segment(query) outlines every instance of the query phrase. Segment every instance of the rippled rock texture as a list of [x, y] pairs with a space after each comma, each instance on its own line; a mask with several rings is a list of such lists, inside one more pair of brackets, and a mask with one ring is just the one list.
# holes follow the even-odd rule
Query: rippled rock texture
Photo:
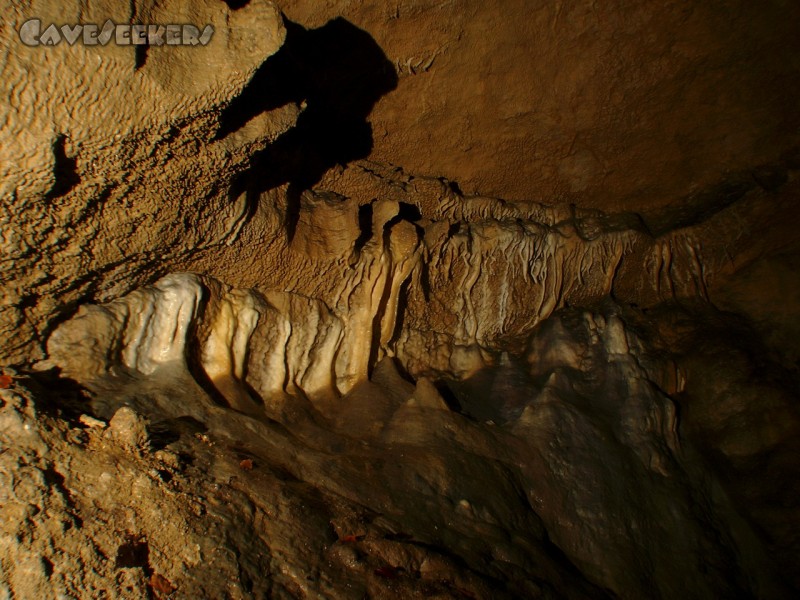
[[[0, 85], [7, 102], [0, 109], [0, 261], [0, 598], [224, 598], [793, 598], [800, 589], [798, 455], [800, 200], [797, 105], [800, 94], [795, 7], [779, 3], [651, 6], [635, 2], [552, 4], [409, 1], [392, 7], [340, 2], [115, 2], [60, 4], [43, 1], [5, 6]], [[216, 31], [207, 46], [23, 46], [16, 31], [31, 16], [49, 22], [190, 22]]]
[[[229, 180], [247, 168], [251, 155], [294, 124], [297, 108], [287, 105], [248, 124], [233, 135], [215, 139], [223, 109], [240, 93], [261, 63], [280, 48], [285, 32], [279, 12], [272, 4], [260, 2], [233, 12], [220, 2], [176, 2], [166, 3], [99, 2], [90, 4], [52, 2], [4, 3], [5, 25], [0, 38], [4, 58], [0, 63], [0, 93], [4, 99], [0, 115], [0, 195], [2, 199], [3, 295], [0, 307], [0, 330], [4, 335], [3, 362], [17, 362], [37, 353], [36, 342], [48, 328], [47, 317], [88, 295], [105, 292], [124, 281], [121, 288], [152, 275], [155, 261], [166, 263], [191, 250], [225, 243], [235, 236], [248, 210], [244, 197], [230, 197]], [[41, 19], [43, 29], [51, 23], [131, 23], [189, 22], [216, 27], [213, 41], [205, 46], [68, 45], [28, 47], [22, 44], [16, 30], [31, 17]]]

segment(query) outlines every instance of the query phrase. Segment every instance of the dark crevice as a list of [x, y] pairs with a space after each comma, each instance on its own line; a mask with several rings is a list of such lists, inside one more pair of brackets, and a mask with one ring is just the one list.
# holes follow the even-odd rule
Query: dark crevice
[[288, 187], [286, 195], [287, 203], [285, 218], [285, 227], [287, 234], [287, 239], [290, 244], [295, 235], [300, 216], [302, 196], [302, 190], [291, 183]]
[[[135, 72], [145, 64], [147, 56], [147, 46], [138, 44], [134, 46], [134, 68]], [[131, 24], [135, 24], [139, 21], [138, 8], [136, 0], [130, 0], [129, 5], [130, 15], [129, 19]]]
[[741, 172], [728, 175], [726, 179], [703, 190], [694, 193], [654, 213], [642, 215], [642, 220], [652, 234], [657, 237], [674, 230], [701, 224], [723, 210], [746, 197], [746, 195], [758, 187], [768, 192], [776, 192], [790, 179], [785, 163], [758, 166], [750, 172]]
[[222, 0], [231, 10], [238, 10], [248, 5], [251, 0]]
[[246, 225], [256, 214], [258, 207], [258, 196], [249, 193], [249, 184], [248, 173], [245, 173], [235, 178], [229, 190], [228, 195], [229, 201], [232, 205], [237, 201], [242, 194], [245, 194], [245, 206], [243, 220], [243, 225]]
[[80, 178], [77, 168], [77, 161], [75, 157], [71, 157], [66, 154], [66, 141], [67, 137], [60, 133], [53, 142], [52, 149], [54, 157], [54, 184], [45, 197], [48, 201], [65, 195], [80, 183]]
[[52, 561], [46, 557], [42, 556], [41, 559], [42, 567], [46, 577], [49, 578], [53, 575], [54, 569], [54, 565]]
[[149, 46], [145, 44], [134, 45], [134, 69], [137, 70], [144, 66], [146, 62], [148, 53]]
[[[402, 283], [398, 292], [397, 310], [397, 314], [392, 337], [388, 343], [389, 347], [395, 347], [403, 329], [408, 305], [409, 288], [411, 283], [411, 278], [409, 277]], [[415, 382], [412, 378], [411, 382]]]
[[66, 501], [67, 507], [66, 513], [71, 517], [74, 525], [78, 528], [83, 527], [83, 521], [74, 508], [76, 504], [75, 500], [67, 486], [65, 477], [50, 464], [43, 472], [43, 476], [48, 486], [58, 491]]
[[149, 424], [147, 428], [149, 441], [151, 449], [156, 450], [160, 450], [165, 448], [169, 445], [176, 442], [180, 439], [180, 432], [174, 429], [169, 421], [161, 421]]
[[37, 409], [48, 416], [66, 421], [70, 426], [78, 428], [85, 427], [80, 421], [81, 414], [91, 414], [91, 395], [88, 390], [76, 381], [67, 377], [61, 376], [58, 367], [47, 370], [33, 370], [25, 374], [25, 384], [35, 396]]
[[450, 191], [458, 196], [463, 198], [464, 194], [462, 190], [457, 182], [447, 180], [446, 184]]
[[152, 570], [149, 560], [149, 545], [144, 537], [138, 536], [130, 536], [118, 548], [115, 561], [115, 568], [141, 568], [147, 577], [152, 576]]
[[455, 412], [462, 413], [462, 408], [458, 398], [446, 381], [442, 379], [434, 382], [434, 386], [450, 410]]
[[397, 76], [392, 64], [371, 36], [344, 19], [337, 18], [317, 29], [308, 30], [285, 18], [286, 38], [280, 50], [264, 62], [240, 95], [232, 101], [222, 114], [216, 138], [221, 139], [237, 131], [258, 115], [290, 103], [305, 106], [293, 128], [281, 135], [276, 141], [253, 157], [248, 175], [248, 193], [257, 197], [263, 192], [287, 183], [298, 192], [313, 187], [329, 168], [368, 156], [372, 149], [372, 130], [367, 118], [375, 103], [397, 85]]
[[423, 295], [423, 297], [426, 303], [430, 301], [431, 297], [431, 288], [430, 259], [427, 255], [423, 255], [423, 259], [419, 263], [419, 282]]
[[265, 407], [266, 403], [263, 396], [248, 382], [245, 380], [241, 382], [251, 399], [257, 404], [261, 407]]
[[390, 222], [393, 224], [402, 220], [408, 221], [413, 223], [419, 221], [422, 217], [420, 209], [417, 205], [404, 202], [399, 202], [399, 208], [398, 215]]
[[372, 238], [373, 232], [372, 226], [373, 216], [373, 203], [360, 205], [358, 212], [358, 220], [360, 232], [359, 237], [355, 240], [354, 249], [356, 253], [361, 251], [369, 240]]

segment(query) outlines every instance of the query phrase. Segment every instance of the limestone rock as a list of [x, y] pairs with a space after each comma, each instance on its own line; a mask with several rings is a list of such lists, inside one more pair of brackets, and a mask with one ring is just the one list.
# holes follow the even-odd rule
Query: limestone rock
[[128, 407], [121, 407], [116, 412], [110, 421], [106, 435], [127, 450], [138, 451], [147, 447], [149, 438], [147, 427], [147, 420]]
[[[91, 296], [109, 299], [154, 279], [153, 274], [186, 252], [229, 242], [235, 237], [249, 209], [245, 197], [232, 188], [234, 178], [246, 168], [251, 155], [293, 125], [298, 110], [293, 104], [261, 115], [234, 135], [216, 138], [223, 110], [240, 94], [259, 66], [280, 47], [285, 33], [278, 9], [269, 2], [254, 2], [236, 11], [214, 0], [190, 3], [179, 0], [158, 3], [109, 1], [90, 4], [41, 0], [26, 4], [4, 3], [5, 24], [0, 35], [4, 59], [0, 65], [0, 94], [9, 100], [0, 107], [0, 211], [4, 258], [4, 293], [0, 301], [0, 332], [4, 340], [0, 354], [3, 364], [41, 358], [41, 332], [54, 314]], [[116, 23], [180, 23], [214, 27], [215, 33], [206, 46], [89, 45], [64, 41], [54, 46], [27, 47], [17, 33], [24, 22], [38, 18], [45, 29], [49, 24], [103, 24], [109, 19]]]
[[315, 195], [310, 192], [304, 192], [301, 197], [298, 220], [292, 239], [292, 248], [312, 258], [328, 259], [343, 256], [352, 251], [360, 233], [356, 213], [358, 208], [356, 204], [348, 202], [346, 198], [328, 194], [322, 195]]
[[[371, 33], [393, 63], [399, 79], [396, 90], [378, 103], [370, 118], [375, 133], [372, 160], [399, 166], [416, 175], [441, 176], [454, 183], [467, 195], [495, 196], [514, 201], [558, 201], [615, 212], [631, 211], [652, 213], [715, 188], [726, 173], [749, 172], [757, 165], [776, 162], [799, 145], [797, 105], [800, 94], [800, 82], [796, 75], [796, 57], [800, 48], [793, 23], [800, 19], [799, 6], [737, 2], [688, 6], [671, 3], [656, 6], [630, 0], [613, 0], [600, 5], [589, 0], [558, 4], [508, 0], [501, 7], [474, 0], [445, 4], [437, 0], [407, 0], [393, 7], [337, 2], [321, 5], [313, 0], [283, 0], [280, 6], [289, 19], [315, 29], [334, 17], [342, 17]], [[355, 188], [328, 188], [346, 195], [355, 195]]]
[[417, 380], [413, 396], [408, 401], [408, 405], [418, 406], [424, 408], [430, 408], [440, 410], [449, 410], [448, 405], [434, 385], [428, 378], [422, 377]]
[[[9, 375], [0, 398], [0, 597], [310, 597], [639, 598], [798, 597], [799, 573], [797, 358], [800, 234], [797, 7], [782, 3], [556, 3], [407, 0], [398, 4], [290, 1], [35, 2], [5, 2], [0, 45], [0, 200], [0, 364]], [[19, 27], [34, 16], [44, 23], [163, 22], [212, 26], [214, 35], [194, 47], [71, 43], [29, 47], [19, 39]]]

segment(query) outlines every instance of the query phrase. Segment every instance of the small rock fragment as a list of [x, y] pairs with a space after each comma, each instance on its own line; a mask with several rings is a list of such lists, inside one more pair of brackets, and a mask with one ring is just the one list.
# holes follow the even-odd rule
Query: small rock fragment
[[154, 455], [154, 457], [166, 466], [173, 469], [180, 469], [182, 465], [181, 462], [180, 456], [174, 453], [167, 450], [158, 450]]
[[131, 450], [137, 450], [146, 448], [148, 444], [147, 420], [129, 407], [122, 407], [115, 413], [110, 422], [108, 433], [112, 439], [124, 447]]
[[448, 411], [449, 407], [431, 380], [425, 377], [420, 377], [417, 382], [413, 396], [409, 399], [408, 404], [411, 406], [418, 406], [424, 408], [428, 408]]
[[80, 422], [90, 428], [97, 428], [104, 429], [107, 425], [107, 423], [101, 420], [86, 414], [82, 414], [79, 418]]
[[169, 595], [177, 588], [167, 579], [163, 576], [154, 572], [149, 581], [152, 590], [158, 594], [162, 594]]
[[239, 464], [239, 465], [241, 469], [246, 471], [250, 471], [254, 468], [254, 464], [252, 459], [243, 459]]

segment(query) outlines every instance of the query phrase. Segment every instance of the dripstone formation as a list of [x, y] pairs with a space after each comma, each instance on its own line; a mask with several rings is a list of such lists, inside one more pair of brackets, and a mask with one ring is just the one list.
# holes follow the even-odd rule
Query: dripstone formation
[[[0, 244], [0, 598], [794, 598], [800, 589], [798, 348], [800, 143], [797, 7], [746, 4], [653, 6], [631, 1], [544, 6], [513, 0], [496, 5], [415, 0], [390, 6], [296, 1], [38, 2], [6, 5], [0, 33]], [[69, 43], [31, 45], [18, 31], [33, 18], [47, 24], [175, 24], [209, 36], [195, 44]]]

